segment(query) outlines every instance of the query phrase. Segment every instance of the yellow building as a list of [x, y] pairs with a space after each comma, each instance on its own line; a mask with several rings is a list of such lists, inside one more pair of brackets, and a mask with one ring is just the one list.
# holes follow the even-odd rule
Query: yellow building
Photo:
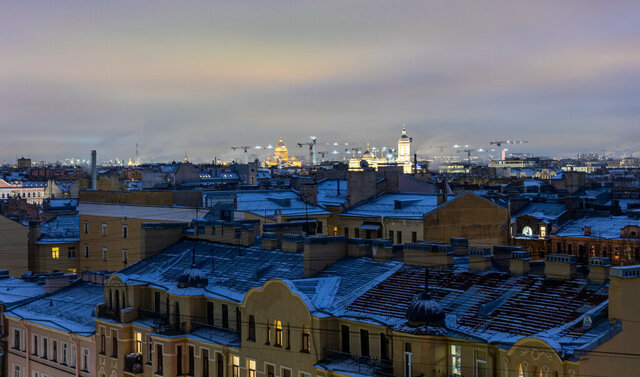
[[[572, 264], [559, 257], [548, 264], [551, 276], [505, 273], [488, 269], [473, 260], [488, 256], [472, 254], [467, 265], [447, 265], [431, 268], [431, 252], [421, 251], [420, 244], [406, 245], [405, 252], [412, 251], [413, 262], [388, 261], [387, 245], [374, 242], [372, 258], [358, 257], [364, 246], [340, 237], [305, 237], [303, 253], [245, 248], [202, 241], [183, 241], [111, 276], [105, 286], [105, 302], [98, 309], [96, 344], [98, 376], [142, 375], [147, 376], [221, 376], [254, 377], [259, 375], [288, 377], [373, 375], [388, 376], [459, 376], [526, 377], [623, 376], [640, 367], [640, 359], [616, 356], [639, 347], [634, 320], [640, 310], [633, 298], [640, 286], [640, 265], [632, 268], [598, 268], [594, 265], [591, 282], [567, 276]], [[511, 261], [512, 266], [523, 266], [529, 261], [516, 255]]]
[[406, 128], [403, 124], [402, 133], [397, 142], [397, 149], [395, 155], [392, 150], [380, 150], [372, 149], [368, 143], [365, 151], [360, 156], [356, 156], [354, 150], [354, 155], [349, 161], [349, 170], [354, 171], [359, 171], [365, 168], [371, 168], [375, 170], [381, 167], [390, 166], [401, 166], [404, 174], [411, 174], [413, 171], [413, 167], [411, 149], [412, 138], [407, 135]]

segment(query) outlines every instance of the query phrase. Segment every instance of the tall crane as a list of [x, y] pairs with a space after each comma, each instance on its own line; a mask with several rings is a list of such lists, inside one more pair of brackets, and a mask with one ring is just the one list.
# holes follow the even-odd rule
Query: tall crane
[[309, 146], [309, 163], [313, 166], [317, 164], [317, 160], [316, 147], [317, 138], [314, 136], [309, 137], [313, 141], [309, 142], [301, 143], [302, 142], [297, 143], [298, 147], [302, 147], [306, 145]]
[[244, 163], [247, 164], [248, 164], [248, 150], [252, 148], [251, 146], [232, 146], [231, 149], [235, 151], [239, 149], [243, 150], [244, 152]]
[[490, 141], [490, 145], [496, 145], [499, 147], [503, 144], [523, 144], [528, 143], [528, 141], [514, 140], [508, 140], [504, 141]]

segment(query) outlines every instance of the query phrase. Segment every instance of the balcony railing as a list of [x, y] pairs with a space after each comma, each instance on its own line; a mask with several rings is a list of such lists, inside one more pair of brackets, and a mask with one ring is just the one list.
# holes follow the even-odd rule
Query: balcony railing
[[160, 313], [148, 310], [142, 309], [138, 309], [138, 318], [153, 318], [153, 326], [156, 332], [165, 335], [175, 335], [184, 334], [186, 331], [186, 322], [172, 323], [171, 324], [170, 317], [167, 313]]
[[391, 362], [387, 360], [344, 352], [328, 348], [324, 348], [324, 355], [325, 359], [336, 360], [341, 360], [346, 359], [350, 360], [353, 364], [357, 364], [358, 372], [365, 373], [370, 372], [372, 368], [375, 369], [375, 376], [384, 377], [393, 377], [393, 370]]
[[118, 322], [121, 322], [120, 310], [109, 309], [107, 304], [101, 304], [99, 305], [98, 306], [98, 313], [97, 317], [102, 318], [114, 320]]

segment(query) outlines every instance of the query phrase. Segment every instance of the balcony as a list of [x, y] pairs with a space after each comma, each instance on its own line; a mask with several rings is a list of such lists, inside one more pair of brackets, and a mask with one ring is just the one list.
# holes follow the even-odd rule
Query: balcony
[[139, 374], [143, 373], [142, 354], [138, 353], [132, 353], [125, 355], [124, 372], [130, 374]]
[[324, 350], [324, 359], [319, 363], [331, 370], [334, 365], [338, 368], [343, 371], [347, 370], [354, 373], [382, 377], [393, 377], [393, 369], [392, 365], [389, 361], [365, 356], [348, 353], [332, 349], [326, 348]]
[[109, 309], [107, 304], [100, 304], [99, 306], [98, 304], [97, 317], [100, 318], [114, 320], [118, 322], [121, 322], [121, 318], [119, 309], [118, 311], [111, 309]]

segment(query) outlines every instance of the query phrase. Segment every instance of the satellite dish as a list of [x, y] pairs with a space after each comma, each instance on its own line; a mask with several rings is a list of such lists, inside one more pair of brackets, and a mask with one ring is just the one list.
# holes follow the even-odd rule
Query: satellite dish
[[369, 163], [365, 160], [361, 160], [360, 163], [360, 167], [364, 169], [369, 167]]

